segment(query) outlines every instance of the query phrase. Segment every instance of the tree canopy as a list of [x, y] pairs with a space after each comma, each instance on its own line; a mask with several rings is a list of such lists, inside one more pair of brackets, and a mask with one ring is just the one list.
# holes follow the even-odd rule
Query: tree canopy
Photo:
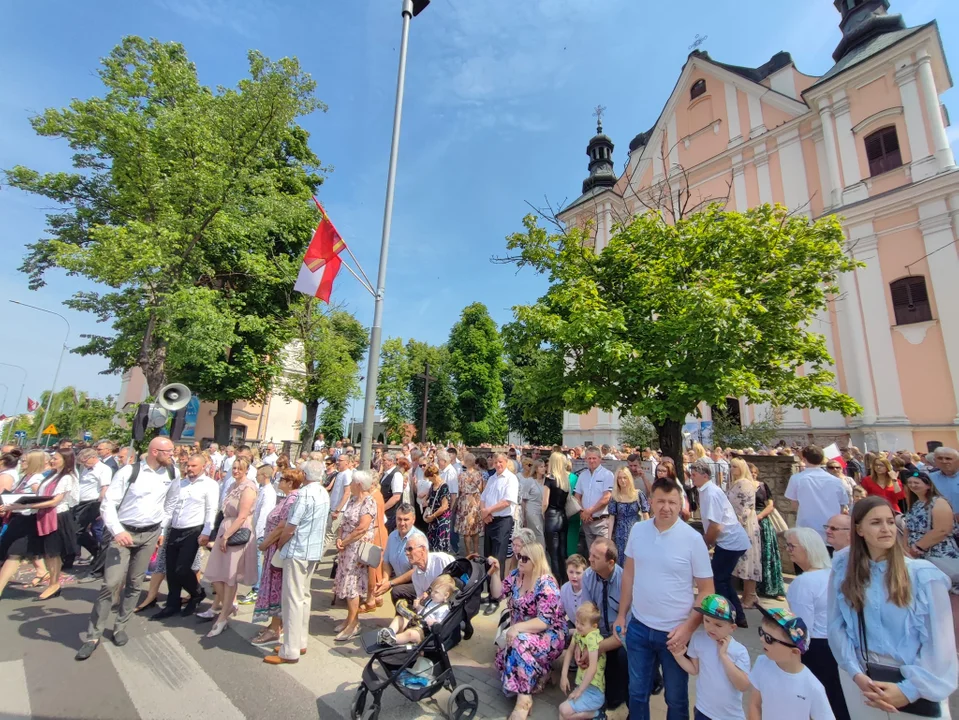
[[578, 229], [549, 234], [531, 214], [524, 219], [525, 231], [508, 237], [508, 248], [519, 251], [517, 262], [549, 277], [552, 286], [535, 304], [514, 307], [515, 319], [506, 332], [514, 344], [541, 347], [551, 360], [537, 363], [524, 375], [533, 393], [578, 413], [594, 407], [647, 417], [656, 427], [663, 450], [675, 458], [681, 449], [681, 425], [704, 402], [719, 406], [729, 396], [746, 398], [749, 402], [833, 410], [852, 416], [861, 410], [855, 401], [837, 390], [825, 338], [808, 330], [809, 324], [838, 290], [838, 276], [857, 267], [844, 252], [842, 227], [834, 217], [814, 221], [768, 205], [740, 213], [713, 206], [670, 224], [655, 212], [646, 213], [617, 228], [607, 247], [597, 255], [587, 244], [587, 231]]

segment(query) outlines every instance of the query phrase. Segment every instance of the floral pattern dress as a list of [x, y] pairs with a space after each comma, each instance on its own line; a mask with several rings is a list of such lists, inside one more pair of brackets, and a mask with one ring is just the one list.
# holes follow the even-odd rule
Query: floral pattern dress
[[501, 674], [504, 693], [535, 694], [545, 689], [551, 670], [551, 665], [565, 650], [567, 622], [557, 583], [551, 575], [544, 575], [537, 580], [531, 593], [522, 594], [518, 571], [513, 571], [503, 580], [503, 595], [507, 598], [511, 625], [537, 618], [545, 622], [548, 627], [541, 633], [520, 633], [507, 648], [498, 648], [495, 661], [497, 669]]
[[481, 503], [480, 496], [483, 485], [483, 475], [478, 469], [464, 470], [460, 475], [458, 480], [460, 493], [457, 500], [455, 528], [457, 533], [464, 536], [470, 536], [479, 534], [481, 527]]
[[428, 523], [427, 536], [430, 551], [451, 553], [451, 522], [452, 512], [449, 507], [450, 499], [449, 486], [445, 482], [437, 487], [432, 487], [428, 494], [425, 513], [431, 516], [442, 506], [444, 499], [447, 503], [447, 510]]
[[[276, 544], [272, 544], [263, 554], [263, 563], [259, 585], [259, 589], [253, 615], [253, 622], [259, 622], [281, 615], [281, 604], [283, 573], [282, 569], [273, 567], [271, 561], [277, 549]], [[285, 523], [298, 495], [298, 491], [293, 491], [278, 503], [268, 515], [264, 532], [264, 537], [270, 535], [281, 523]]]
[[[770, 517], [766, 516], [760, 522], [762, 579], [757, 588], [758, 594], [764, 597], [779, 598], [785, 595], [785, 587], [783, 579], [781, 558], [777, 533]], [[761, 482], [756, 492], [756, 507], [757, 515], [763, 511], [772, 495], [771, 491], [765, 483]]]
[[[908, 541], [910, 546], [914, 544], [932, 529], [932, 506], [929, 502], [913, 502], [911, 507], [904, 517], [905, 524], [909, 534]], [[945, 539], [928, 549], [926, 553], [922, 556], [924, 559], [945, 557], [950, 558], [959, 558], [959, 549], [954, 535], [949, 535]], [[958, 528], [954, 523], [954, 531]]]
[[625, 556], [625, 550], [630, 531], [635, 523], [639, 520], [641, 513], [649, 513], [649, 505], [645, 493], [640, 490], [636, 501], [630, 502], [620, 502], [613, 500], [608, 504], [608, 511], [615, 521], [613, 538], [617, 548], [619, 556], [617, 562], [620, 566], [624, 566]]
[[759, 485], [755, 480], [741, 479], [734, 482], [726, 493], [739, 521], [746, 531], [751, 543], [750, 547], [741, 557], [733, 571], [735, 577], [745, 580], [752, 580], [758, 582], [762, 580], [762, 544], [759, 523], [755, 509], [756, 501], [756, 493]]
[[369, 526], [364, 535], [345, 547], [338, 555], [334, 590], [337, 598], [344, 599], [366, 597], [368, 590], [368, 567], [359, 561], [358, 553], [360, 542], [368, 542], [373, 539], [376, 527], [376, 502], [371, 494], [360, 500], [352, 496], [343, 511], [339, 537], [343, 539], [355, 531], [364, 515], [369, 515], [371, 519]]

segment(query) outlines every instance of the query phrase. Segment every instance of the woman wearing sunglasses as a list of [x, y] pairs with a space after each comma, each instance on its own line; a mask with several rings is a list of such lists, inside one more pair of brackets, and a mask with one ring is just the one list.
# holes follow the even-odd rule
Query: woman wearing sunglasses
[[873, 496], [856, 502], [852, 517], [851, 545], [848, 553], [835, 553], [829, 589], [828, 642], [840, 668], [840, 679], [851, 719], [876, 718], [949, 717], [948, 698], [956, 690], [959, 671], [949, 594], [950, 583], [946, 575], [929, 562], [906, 557], [898, 536], [894, 510], [886, 499]]

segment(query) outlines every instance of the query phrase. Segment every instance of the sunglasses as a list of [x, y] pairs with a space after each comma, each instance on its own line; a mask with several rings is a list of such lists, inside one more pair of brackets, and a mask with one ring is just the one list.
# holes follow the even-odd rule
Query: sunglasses
[[422, 546], [417, 546], [415, 547], [408, 547], [404, 549], [404, 553], [408, 555], [412, 554], [414, 552]]
[[519, 563], [520, 562], [525, 563], [530, 562], [531, 558], [527, 555], [516, 553], [516, 557]]
[[823, 529], [826, 531], [840, 532], [841, 531], [849, 531], [850, 528], [846, 528], [829, 525], [823, 525]]
[[830, 465], [826, 467], [829, 470], [842, 470], [842, 467], [838, 465]]
[[772, 636], [761, 627], [758, 628], [758, 633], [762, 640], [768, 644], [776, 643], [791, 648], [796, 648], [794, 644], [784, 641], [782, 641]]

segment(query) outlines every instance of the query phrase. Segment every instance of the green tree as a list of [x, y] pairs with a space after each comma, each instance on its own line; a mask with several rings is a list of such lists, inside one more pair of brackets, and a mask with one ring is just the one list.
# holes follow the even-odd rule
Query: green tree
[[621, 418], [621, 432], [622, 442], [634, 448], [642, 449], [647, 447], [658, 448], [658, 438], [656, 429], [653, 425], [647, 418], [633, 415], [628, 415]]
[[857, 267], [844, 253], [842, 228], [834, 216], [813, 221], [767, 205], [743, 213], [727, 212], [714, 205], [669, 225], [658, 212], [644, 213], [618, 229], [599, 255], [587, 246], [587, 232], [577, 229], [552, 235], [538, 225], [534, 215], [524, 218], [525, 231], [508, 237], [508, 248], [519, 251], [517, 262], [548, 276], [552, 286], [535, 304], [515, 307], [511, 332], [542, 345], [555, 359], [527, 377], [544, 396], [561, 387], [563, 407], [581, 413], [594, 407], [647, 417], [655, 426], [662, 450], [681, 466], [681, 429], [687, 415], [696, 413], [701, 401], [718, 406], [729, 396], [746, 397], [749, 402], [833, 410], [852, 416], [861, 411], [856, 401], [835, 389], [825, 338], [808, 330], [809, 323], [837, 291], [838, 276]]
[[289, 361], [297, 370], [286, 375], [283, 386], [286, 395], [303, 403], [306, 409], [306, 419], [301, 432], [301, 439], [312, 446], [319, 404], [344, 402], [359, 392], [359, 364], [367, 350], [369, 342], [369, 331], [350, 313], [340, 308], [324, 306], [315, 298], [304, 298], [295, 303], [292, 309], [295, 341], [291, 347]]
[[430, 375], [436, 379], [430, 381], [426, 412], [427, 428], [426, 438], [418, 438], [422, 441], [429, 440], [437, 442], [456, 439], [458, 417], [456, 399], [450, 374], [450, 357], [446, 345], [434, 346], [411, 339], [406, 344], [406, 364], [409, 374], [409, 389], [411, 421], [419, 430], [422, 418], [425, 380], [416, 376], [423, 373], [428, 361]]
[[49, 391], [44, 391], [40, 398], [41, 407], [34, 415], [32, 423], [27, 427], [18, 426], [14, 429], [25, 429], [28, 433], [28, 441], [32, 442], [43, 429], [44, 411], [49, 405], [46, 423], [54, 425], [58, 431], [55, 438], [81, 439], [85, 432], [90, 432], [95, 440], [110, 439], [129, 443], [130, 432], [116, 424], [115, 419], [118, 415], [113, 398], [109, 396], [104, 399], [94, 398], [81, 391], [77, 391], [74, 387], [69, 386], [56, 391], [51, 398]]
[[402, 440], [405, 426], [412, 421], [412, 395], [410, 391], [410, 382], [411, 374], [405, 347], [401, 338], [389, 338], [381, 346], [379, 381], [377, 388], [377, 403], [386, 425], [388, 442], [397, 443]]
[[491, 318], [485, 304], [473, 303], [462, 311], [460, 320], [452, 327], [448, 343], [450, 374], [452, 378], [462, 437], [467, 444], [476, 445], [484, 442], [499, 443], [505, 441], [507, 432], [502, 376], [505, 368], [503, 343], [496, 325]]
[[552, 393], [543, 392], [528, 380], [527, 375], [535, 376], [543, 372], [542, 365], [555, 362], [554, 356], [539, 347], [539, 343], [526, 336], [517, 336], [508, 325], [503, 330], [503, 338], [506, 351], [506, 365], [502, 379], [505, 398], [504, 406], [509, 428], [523, 437], [526, 442], [536, 445], [549, 445], [562, 443], [563, 412], [561, 388], [554, 388]]
[[713, 445], [738, 449], [755, 448], [772, 446], [782, 433], [781, 424], [778, 420], [775, 412], [770, 413], [750, 424], [744, 424], [735, 420], [727, 414], [713, 410], [711, 431]]
[[[315, 83], [293, 58], [273, 62], [256, 51], [249, 52], [250, 75], [233, 88], [205, 88], [181, 45], [127, 36], [102, 62], [99, 75], [105, 89], [103, 96], [74, 101], [65, 109], [49, 109], [30, 121], [39, 136], [64, 138], [75, 151], [72, 172], [42, 173], [20, 166], [4, 172], [9, 185], [53, 200], [63, 207], [47, 216], [47, 236], [30, 245], [22, 269], [34, 288], [43, 286], [45, 271], [55, 266], [108, 287], [108, 292], [79, 292], [66, 304], [113, 323], [114, 336], [92, 336], [76, 353], [105, 355], [114, 373], [139, 365], [154, 396], [167, 379], [169, 366], [190, 375], [204, 397], [230, 402], [238, 393], [255, 400], [271, 382], [276, 369], [266, 368], [272, 348], [258, 347], [252, 335], [263, 330], [254, 318], [286, 317], [284, 305], [275, 302], [277, 285], [289, 286], [317, 216], [308, 199], [322, 181], [320, 163], [307, 145], [308, 135], [295, 121], [324, 106], [314, 97]], [[259, 295], [266, 307], [248, 308]]]
[[337, 399], [327, 403], [324, 407], [320, 415], [320, 423], [319, 430], [323, 432], [329, 444], [332, 445], [335, 441], [344, 436], [344, 420], [346, 415], [348, 403], [346, 398], [341, 400]]

